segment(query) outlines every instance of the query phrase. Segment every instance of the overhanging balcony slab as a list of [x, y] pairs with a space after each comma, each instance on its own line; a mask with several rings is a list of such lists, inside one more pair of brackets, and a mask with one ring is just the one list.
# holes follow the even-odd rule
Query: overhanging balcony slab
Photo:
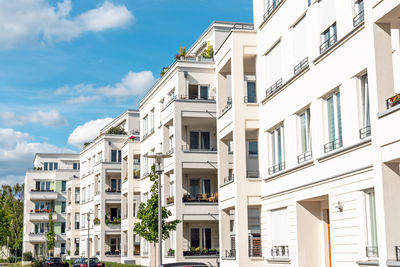
[[30, 195], [30, 200], [56, 200], [58, 197], [58, 193], [53, 191], [32, 191], [28, 194]]

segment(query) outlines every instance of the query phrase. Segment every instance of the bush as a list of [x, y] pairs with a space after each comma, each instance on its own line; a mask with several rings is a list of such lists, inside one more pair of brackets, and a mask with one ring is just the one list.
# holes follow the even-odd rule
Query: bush
[[107, 132], [107, 134], [114, 134], [123, 135], [127, 135], [126, 131], [121, 127], [111, 127]]
[[43, 260], [39, 259], [40, 260], [33, 261], [31, 264], [32, 267], [42, 267], [42, 266], [44, 262]]
[[29, 252], [24, 252], [23, 255], [23, 261], [31, 261], [32, 259], [32, 252], [28, 251]]
[[22, 258], [17, 256], [11, 256], [6, 260], [10, 263], [12, 263], [17, 262], [22, 260]]

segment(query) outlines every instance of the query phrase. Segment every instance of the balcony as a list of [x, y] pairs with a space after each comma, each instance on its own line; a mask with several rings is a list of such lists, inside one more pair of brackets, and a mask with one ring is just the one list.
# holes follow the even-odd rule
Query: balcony
[[206, 58], [202, 56], [193, 57], [187, 56], [182, 56], [176, 60], [179, 62], [179, 61], [184, 62], [210, 62], [210, 63], [214, 62], [214, 59], [212, 58]]
[[294, 75], [298, 74], [299, 73], [303, 70], [308, 66], [308, 57], [307, 57], [304, 59], [294, 67]]
[[234, 249], [228, 249], [230, 250], [225, 250], [225, 255], [221, 258], [224, 259], [236, 259], [236, 250]]
[[388, 109], [392, 108], [397, 105], [400, 104], [400, 94], [396, 94], [396, 95], [387, 99], [386, 102], [387, 109]]
[[224, 184], [226, 184], [234, 181], [234, 174], [232, 174], [230, 175], [225, 177], [224, 180]]
[[271, 175], [280, 171], [284, 170], [285, 168], [285, 162], [282, 162], [269, 168], [268, 171], [269, 175]]
[[30, 194], [30, 200], [56, 200], [58, 197], [58, 193], [53, 190], [31, 190]]
[[305, 162], [312, 159], [312, 151], [308, 151], [298, 156], [297, 157], [298, 164]]
[[257, 103], [257, 97], [255, 96], [244, 96], [244, 103]]
[[325, 52], [337, 42], [337, 34], [332, 35], [328, 40], [327, 40], [320, 45], [320, 54], [323, 54]]
[[274, 259], [275, 258], [289, 257], [289, 247], [287, 246], [273, 246], [271, 249], [271, 255]]
[[216, 193], [206, 194], [198, 194], [196, 197], [192, 198], [191, 199], [190, 194], [185, 194], [182, 199], [183, 203], [217, 203], [218, 201], [218, 192], [214, 192]]
[[247, 170], [246, 173], [246, 177], [249, 178], [259, 178], [259, 171], [257, 170]]
[[358, 26], [359, 25], [364, 22], [364, 10], [363, 10], [357, 14], [353, 19], [353, 26], [354, 28]]
[[331, 141], [324, 145], [324, 152], [327, 153], [334, 150], [339, 148], [343, 146], [342, 138], [338, 138], [338, 139]]
[[217, 147], [215, 146], [210, 146], [207, 148], [191, 148], [187, 145], [182, 145], [182, 151], [186, 153], [202, 153], [207, 152], [216, 153], [217, 151]]
[[282, 79], [283, 78], [281, 78], [277, 81], [266, 90], [266, 97], [268, 97], [278, 90], [282, 85], [283, 84]]
[[46, 234], [44, 233], [30, 233], [29, 236], [29, 242], [34, 243], [41, 243], [46, 242]]
[[214, 103], [216, 99], [215, 96], [212, 96], [200, 97], [196, 95], [179, 95], [178, 99], [183, 100], [200, 101], [214, 101]]
[[[49, 213], [47, 212], [32, 212], [30, 213], [29, 214], [29, 220], [32, 222], [39, 222], [48, 221], [49, 217]], [[53, 221], [56, 221], [58, 216], [57, 215], [56, 213], [52, 213], [52, 217]]]
[[359, 130], [359, 133], [360, 139], [364, 139], [370, 136], [371, 134], [371, 126], [367, 126], [362, 128]]
[[193, 248], [193, 247], [188, 251], [183, 251], [183, 256], [186, 257], [218, 257], [219, 255], [219, 249], [217, 248], [211, 249]]
[[[377, 258], [379, 255], [378, 251], [378, 247], [376, 246], [368, 246], [370, 247], [366, 247], [366, 256], [369, 258]], [[396, 251], [396, 257], [397, 255], [397, 249]]]

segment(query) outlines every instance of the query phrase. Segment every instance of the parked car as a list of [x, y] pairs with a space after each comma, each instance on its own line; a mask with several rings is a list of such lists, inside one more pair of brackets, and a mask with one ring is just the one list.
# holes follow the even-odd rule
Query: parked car
[[[88, 259], [82, 257], [77, 259], [73, 262], [71, 267], [87, 267]], [[94, 257], [89, 259], [90, 262], [89, 267], [105, 267], [105, 264], [101, 262], [100, 261], [98, 258]]]
[[63, 261], [60, 257], [48, 257], [43, 264], [43, 267], [65, 267], [65, 263]]
[[179, 263], [171, 263], [159, 265], [159, 267], [208, 267], [208, 265], [204, 263], [194, 262], [183, 262]]

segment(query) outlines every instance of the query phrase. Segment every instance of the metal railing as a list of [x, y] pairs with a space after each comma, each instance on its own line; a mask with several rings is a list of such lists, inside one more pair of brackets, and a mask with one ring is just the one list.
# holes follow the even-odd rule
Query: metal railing
[[244, 96], [244, 103], [257, 103], [257, 97], [255, 96]]
[[320, 45], [320, 54], [322, 54], [326, 51], [337, 42], [337, 34], [335, 34], [330, 37], [330, 38]]
[[353, 27], [357, 27], [359, 25], [363, 22], [364, 22], [364, 10], [360, 11], [353, 19]]
[[371, 247], [366, 247], [366, 256], [369, 258], [374, 257], [378, 257], [379, 253], [378, 255], [378, 247], [376, 246], [369, 246]]
[[227, 106], [224, 108], [223, 108], [221, 113], [223, 114], [224, 113], [231, 108], [232, 104], [232, 99], [231, 97], [227, 97]]
[[266, 90], [266, 97], [270, 96], [271, 95], [276, 91], [282, 86], [282, 78], [281, 78], [277, 81]]
[[234, 181], [234, 174], [232, 174], [230, 175], [225, 177], [224, 180], [224, 184]]
[[324, 145], [324, 152], [326, 153], [334, 150], [338, 148], [342, 147], [343, 143], [342, 142], [342, 138], [338, 138], [338, 139], [331, 141]]
[[308, 151], [298, 156], [297, 157], [298, 164], [299, 164], [308, 160], [312, 159], [312, 151]]
[[168, 156], [169, 155], [174, 154], [174, 148], [173, 147], [171, 148], [167, 151]]
[[273, 246], [271, 249], [271, 256], [274, 257], [288, 257], [289, 255], [289, 247], [287, 246]]
[[254, 30], [254, 25], [252, 24], [247, 24], [237, 23], [235, 24], [234, 24], [233, 28], [235, 29], [250, 30]]
[[195, 96], [185, 95], [179, 95], [178, 99], [185, 100], [196, 100], [200, 101], [209, 100], [215, 101], [216, 99], [216, 97], [214, 96], [208, 96], [207, 98]]
[[186, 145], [182, 145], [182, 151], [185, 152], [217, 152], [217, 147], [215, 146], [211, 146], [208, 148], [190, 148], [190, 146]]
[[304, 69], [308, 66], [308, 57], [305, 58], [299, 63], [294, 67], [294, 73], [295, 75], [302, 71]]
[[263, 19], [266, 20], [272, 13], [281, 3], [283, 1], [279, 0], [275, 0], [277, 1], [272, 1], [272, 5], [267, 9], [263, 16]]
[[275, 165], [269, 168], [268, 171], [269, 175], [270, 175], [283, 170], [285, 169], [285, 162], [281, 162], [281, 163]]
[[235, 258], [236, 256], [236, 250], [234, 249], [228, 249], [230, 250], [226, 250], [225, 253], [225, 257], [230, 258]]
[[259, 172], [258, 170], [254, 170], [252, 171], [246, 171], [246, 174], [247, 178], [259, 178]]
[[367, 126], [362, 128], [359, 130], [359, 133], [360, 139], [363, 139], [370, 136], [371, 134], [371, 126]]
[[395, 96], [391, 97], [386, 100], [387, 109], [389, 109], [399, 104], [400, 104], [400, 94], [396, 94]]
[[252, 249], [250, 248], [248, 249], [249, 255], [249, 257], [261, 257], [262, 255], [261, 248]]
[[395, 246], [395, 249], [396, 261], [400, 261], [400, 246]]

